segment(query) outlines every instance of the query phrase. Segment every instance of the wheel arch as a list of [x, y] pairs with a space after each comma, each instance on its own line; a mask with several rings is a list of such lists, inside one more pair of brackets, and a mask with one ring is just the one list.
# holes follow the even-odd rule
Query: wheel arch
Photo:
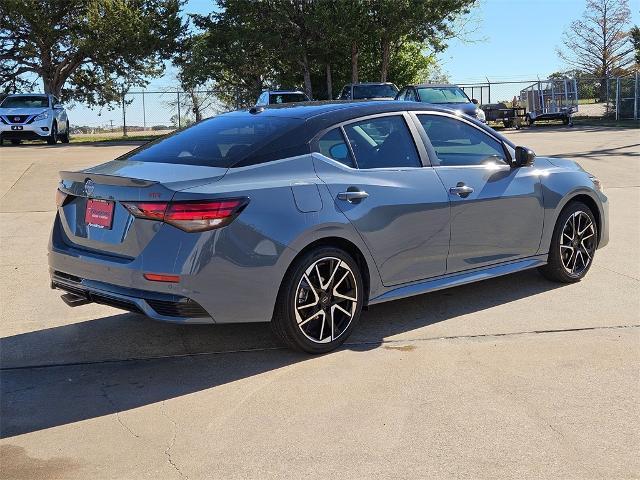
[[366, 306], [370, 297], [372, 278], [371, 268], [367, 259], [361, 248], [351, 241], [343, 237], [335, 236], [327, 236], [315, 240], [309, 243], [297, 252], [297, 253], [291, 261], [282, 280], [289, 274], [292, 267], [298, 258], [312, 250], [321, 247], [330, 247], [339, 248], [343, 250], [353, 257], [360, 269], [364, 286], [364, 305]]
[[[597, 227], [598, 243], [600, 242], [602, 233], [602, 213], [598, 204], [593, 197], [585, 193], [576, 193], [576, 194], [569, 196], [558, 210], [555, 222], [556, 223], [562, 212], [571, 204], [575, 202], [581, 202], [590, 208], [595, 218]], [[555, 223], [554, 224], [554, 230], [555, 228]]]

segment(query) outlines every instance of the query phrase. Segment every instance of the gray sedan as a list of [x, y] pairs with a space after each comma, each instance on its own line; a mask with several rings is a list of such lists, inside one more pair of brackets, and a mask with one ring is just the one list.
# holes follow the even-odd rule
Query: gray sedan
[[598, 180], [570, 160], [538, 157], [476, 121], [451, 111], [414, 102], [383, 101], [319, 103], [251, 109], [220, 115], [136, 149], [108, 163], [78, 172], [62, 172], [57, 195], [57, 213], [49, 246], [49, 258], [52, 286], [66, 292], [62, 297], [71, 307], [94, 301], [141, 313], [158, 320], [187, 323], [270, 322], [276, 335], [290, 347], [312, 353], [327, 352], [339, 346], [352, 333], [362, 307], [533, 268], [555, 282], [577, 282], [587, 274], [597, 249], [608, 243], [607, 199]]

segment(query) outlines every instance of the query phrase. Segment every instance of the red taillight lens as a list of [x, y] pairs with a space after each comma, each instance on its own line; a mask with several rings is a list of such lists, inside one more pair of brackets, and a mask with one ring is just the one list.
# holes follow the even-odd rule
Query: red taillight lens
[[128, 202], [123, 204], [135, 217], [157, 220], [161, 220], [185, 231], [192, 232], [209, 230], [227, 225], [241, 212], [248, 203], [248, 198], [226, 199], [210, 201], [184, 201], [165, 203], [167, 202]]
[[59, 207], [63, 206], [68, 196], [69, 195], [63, 192], [59, 189], [57, 189], [56, 192], [56, 203], [57, 207]]

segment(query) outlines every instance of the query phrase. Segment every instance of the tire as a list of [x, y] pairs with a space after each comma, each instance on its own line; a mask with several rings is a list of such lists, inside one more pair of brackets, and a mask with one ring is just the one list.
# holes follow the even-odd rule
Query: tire
[[561, 213], [556, 223], [550, 246], [547, 265], [539, 268], [540, 272], [549, 280], [562, 283], [574, 283], [580, 281], [587, 273], [592, 265], [598, 241], [598, 226], [592, 211], [588, 206], [581, 202], [575, 201], [566, 206]]
[[51, 129], [51, 133], [47, 139], [47, 143], [50, 145], [54, 145], [56, 144], [58, 140], [57, 123], [53, 122]]
[[271, 325], [276, 336], [286, 345], [292, 349], [314, 354], [326, 353], [339, 347], [350, 335], [360, 316], [364, 298], [364, 287], [360, 269], [354, 259], [346, 252], [340, 249], [331, 247], [319, 247], [308, 252], [296, 259], [287, 272], [280, 288]]
[[19, 145], [21, 142], [21, 140], [17, 139], [12, 139], [11, 142], [11, 144], [15, 145]]
[[67, 127], [65, 133], [63, 134], [59, 134], [59, 137], [61, 141], [61, 143], [66, 144], [67, 144], [70, 142], [69, 123], [67, 118], [66, 127]]
[[507, 128], [512, 128], [514, 124], [515, 123], [511, 120], [504, 120], [503, 123], [504, 127]]

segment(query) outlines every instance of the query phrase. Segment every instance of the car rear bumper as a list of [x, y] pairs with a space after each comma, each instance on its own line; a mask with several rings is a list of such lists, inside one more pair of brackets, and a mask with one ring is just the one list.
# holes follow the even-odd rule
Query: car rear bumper
[[189, 298], [177, 295], [126, 288], [102, 282], [86, 279], [70, 274], [56, 270], [50, 269], [51, 281], [51, 288], [61, 290], [71, 294], [79, 299], [84, 299], [84, 303], [92, 302], [111, 306], [136, 313], [140, 313], [156, 320], [177, 323], [191, 323], [206, 324], [215, 323], [212, 317], [196, 302]]

